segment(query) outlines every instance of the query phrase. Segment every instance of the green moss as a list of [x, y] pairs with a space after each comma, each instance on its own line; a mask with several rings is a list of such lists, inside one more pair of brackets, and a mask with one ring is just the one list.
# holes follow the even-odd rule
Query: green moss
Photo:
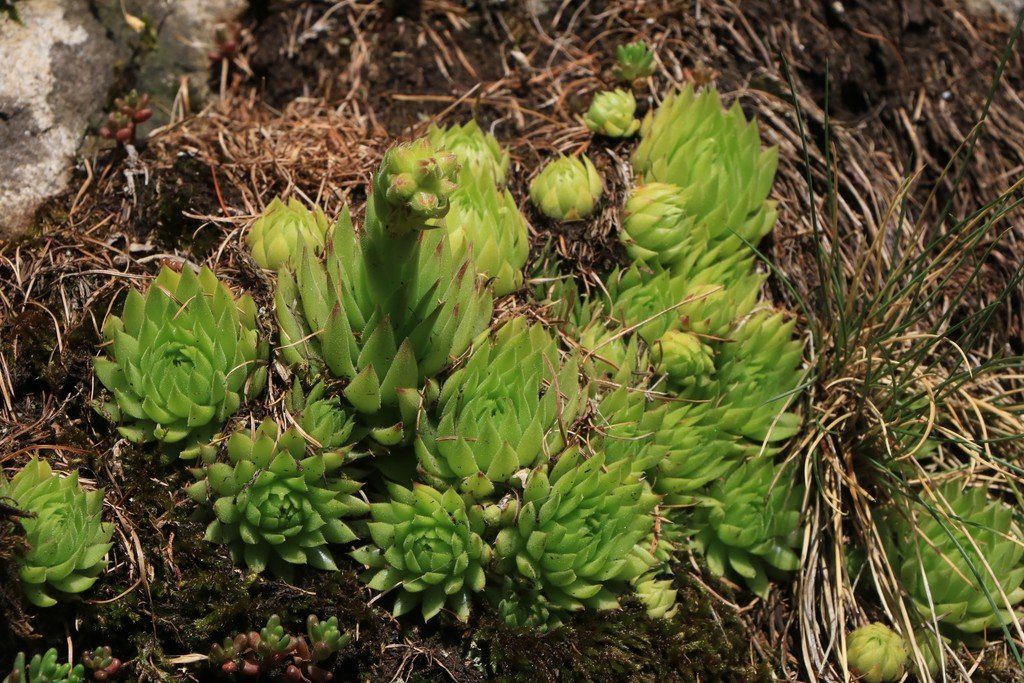
[[472, 637], [469, 656], [477, 660], [499, 681], [561, 681], [600, 682], [609, 681], [750, 682], [771, 681], [768, 668], [750, 664], [749, 641], [737, 616], [720, 607], [714, 607], [709, 596], [696, 584], [683, 575], [677, 578], [680, 608], [673, 620], [650, 619], [638, 602], [628, 602], [621, 611], [600, 613], [585, 612], [572, 619], [565, 628], [548, 635], [539, 635], [528, 631], [511, 629], [495, 618], [486, 618]]

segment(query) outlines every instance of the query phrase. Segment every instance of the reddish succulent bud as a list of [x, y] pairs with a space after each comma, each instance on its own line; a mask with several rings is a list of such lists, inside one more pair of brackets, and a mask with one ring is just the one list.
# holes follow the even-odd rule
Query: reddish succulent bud
[[147, 108], [136, 111], [132, 119], [137, 123], [141, 123], [147, 120], [152, 117], [153, 111], [150, 109]]
[[285, 669], [284, 676], [284, 680], [290, 683], [300, 683], [303, 679], [301, 671], [293, 663]]
[[260, 667], [255, 663], [247, 660], [243, 662], [241, 670], [242, 675], [252, 677], [258, 677], [260, 674]]
[[115, 137], [118, 142], [126, 143], [132, 140], [134, 133], [134, 126], [129, 126], [131, 127], [121, 128], [116, 132]]
[[237, 663], [233, 661], [229, 661], [221, 664], [221, 669], [224, 674], [229, 675], [234, 674], [238, 669]]

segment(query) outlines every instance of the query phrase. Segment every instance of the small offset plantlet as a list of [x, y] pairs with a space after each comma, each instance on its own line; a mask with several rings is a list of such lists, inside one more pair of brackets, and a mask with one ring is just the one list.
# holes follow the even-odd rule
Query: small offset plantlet
[[[962, 490], [956, 481], [939, 486], [937, 500], [912, 504], [908, 509], [894, 513], [893, 532], [887, 539], [886, 552], [916, 611], [927, 624], [935, 620], [952, 635], [969, 641], [984, 638], [984, 632], [1013, 622], [1016, 618], [1013, 608], [1024, 600], [1024, 535], [1014, 519], [1014, 510], [1001, 502], [988, 500], [984, 486]], [[914, 515], [916, 530], [912, 527], [907, 515]]]
[[453, 488], [442, 492], [426, 485], [415, 483], [411, 489], [389, 484], [390, 501], [370, 505], [373, 521], [368, 524], [373, 543], [351, 553], [355, 559], [369, 568], [362, 578], [371, 589], [382, 591], [397, 589], [393, 613], [397, 617], [418, 607], [424, 619], [429, 620], [446, 608], [462, 621], [468, 620], [470, 595], [482, 591], [486, 581], [484, 569], [491, 559], [492, 550], [480, 535], [484, 532], [484, 521], [479, 507], [469, 506]]
[[715, 485], [706, 504], [694, 513], [695, 545], [704, 556], [710, 570], [716, 575], [740, 577], [757, 596], [767, 598], [770, 575], [783, 576], [799, 568], [801, 558], [794, 552], [799, 546], [801, 489], [796, 483], [793, 468], [774, 464], [770, 458], [760, 457], [744, 463]]
[[364, 229], [358, 238], [346, 209], [337, 223], [322, 261], [307, 249], [299, 265], [281, 272], [276, 295], [276, 312], [280, 330], [282, 360], [312, 380], [325, 371], [342, 382], [341, 396], [357, 418], [354, 440], [370, 436], [378, 445], [387, 446], [411, 440], [421, 402], [437, 394], [435, 378], [489, 324], [493, 303], [482, 277], [478, 278], [469, 257], [456, 258], [442, 230], [435, 229], [434, 220], [445, 216], [454, 187], [455, 157], [444, 154], [436, 155], [424, 140], [390, 149], [377, 175]]
[[13, 670], [3, 679], [3, 683], [82, 683], [85, 679], [85, 672], [82, 665], [73, 665], [69, 663], [58, 664], [59, 655], [56, 649], [50, 648], [41, 656], [37, 654], [29, 662], [26, 667], [26, 657], [23, 652], [19, 652], [15, 660]]
[[617, 63], [613, 70], [615, 77], [625, 84], [629, 84], [638, 79], [650, 77], [655, 72], [654, 54], [643, 41], [639, 40], [632, 43], [621, 45], [616, 48]]
[[560, 156], [547, 164], [530, 183], [530, 198], [536, 208], [545, 215], [556, 220], [567, 221], [579, 220], [588, 217], [595, 211], [604, 189], [602, 179], [588, 156], [584, 155], [577, 157]]
[[301, 382], [297, 377], [286, 399], [285, 406], [296, 421], [300, 431], [306, 438], [314, 440], [317, 446], [327, 451], [347, 451], [351, 446], [354, 427], [354, 420], [351, 414], [345, 410], [340, 399], [336, 396], [327, 396], [325, 383], [320, 381], [308, 393], [303, 391]]
[[123, 98], [115, 98], [114, 110], [110, 112], [106, 124], [98, 130], [101, 137], [114, 140], [121, 144], [133, 143], [135, 139], [136, 126], [152, 118], [153, 111], [149, 106], [149, 94], [140, 94], [134, 89], [128, 94]]
[[344, 520], [366, 512], [366, 505], [356, 494], [361, 485], [338, 472], [346, 459], [342, 453], [332, 452], [305, 453], [306, 440], [294, 430], [280, 431], [276, 424], [267, 419], [254, 432], [238, 431], [229, 438], [226, 448], [229, 463], [212, 463], [199, 472], [201, 479], [187, 490], [196, 502], [211, 503], [217, 518], [207, 527], [206, 540], [228, 545], [235, 563], [244, 562], [254, 573], [268, 570], [285, 579], [292, 577], [294, 565], [308, 565], [321, 570], [338, 570], [328, 545], [349, 543], [357, 536]]
[[440, 128], [433, 123], [427, 133], [427, 138], [434, 149], [454, 154], [463, 168], [473, 175], [486, 177], [499, 186], [505, 186], [510, 159], [508, 154], [491, 134], [483, 131], [474, 119], [465, 124]]
[[337, 617], [331, 617], [323, 622], [314, 615], [310, 615], [307, 619], [307, 633], [309, 642], [310, 656], [313, 663], [322, 662], [349, 644], [352, 639], [351, 635], [339, 629]]
[[121, 660], [113, 656], [112, 649], [108, 646], [94, 648], [95, 649], [83, 655], [82, 660], [84, 667], [90, 671], [92, 679], [100, 682], [107, 681], [116, 676], [120, 672], [122, 665]]
[[909, 651], [905, 640], [890, 628], [880, 623], [872, 623], [854, 630], [849, 636], [847, 642], [847, 666], [852, 674], [865, 683], [894, 683], [903, 677], [909, 660]]
[[[747, 251], [772, 229], [777, 217], [776, 202], [768, 200], [778, 161], [778, 148], [762, 149], [756, 121], [748, 122], [738, 104], [725, 112], [717, 91], [711, 90], [697, 94], [688, 86], [677, 93], [669, 96], [657, 110], [648, 113], [640, 129], [641, 141], [631, 158], [635, 172], [648, 185], [637, 188], [627, 208], [627, 215], [640, 214], [643, 218], [624, 223], [623, 238], [635, 258], [649, 259], [667, 267], [676, 267], [678, 258], [694, 251], [706, 252], [718, 246], [717, 258], [724, 259], [730, 252]], [[675, 185], [678, 191], [662, 186], [650, 187], [654, 182]]]
[[96, 408], [119, 425], [118, 430], [123, 437], [134, 443], [160, 442], [166, 453], [188, 459], [212, 454], [207, 444], [245, 401], [261, 393], [266, 380], [267, 343], [258, 337], [255, 302], [247, 295], [236, 299], [227, 286], [205, 267], [197, 274], [186, 266], [180, 273], [165, 266], [145, 294], [130, 289], [121, 316], [108, 316], [102, 331], [108, 343], [105, 355], [94, 358], [95, 375], [114, 397]]
[[659, 338], [652, 349], [652, 360], [657, 371], [665, 375], [674, 388], [684, 390], [707, 386], [715, 372], [715, 364], [714, 353], [710, 346], [694, 333], [680, 330], [670, 330]]
[[613, 138], [627, 138], [633, 136], [640, 127], [640, 121], [635, 118], [637, 104], [634, 95], [629, 91], [619, 89], [612, 91], [604, 91], [596, 94], [589, 108], [583, 117], [588, 129], [597, 134]]
[[421, 434], [415, 444], [421, 470], [437, 485], [455, 485], [459, 491], [478, 500], [487, 497], [521, 470], [531, 468], [543, 459], [558, 453], [565, 445], [560, 426], [573, 422], [586, 397], [578, 382], [579, 362], [574, 358], [562, 364], [555, 339], [540, 325], [528, 325], [524, 318], [515, 318], [498, 330], [493, 340], [478, 345], [468, 362], [444, 383], [437, 403], [436, 426], [432, 427], [430, 416], [423, 416]]
[[464, 165], [459, 177], [459, 188], [452, 194], [450, 211], [444, 220], [452, 250], [458, 258], [463, 258], [471, 249], [471, 257], [478, 272], [491, 279], [495, 296], [504, 296], [519, 288], [523, 281], [522, 269], [528, 257], [529, 239], [526, 221], [519, 210], [514, 198], [508, 190], [499, 190], [489, 176]]
[[106, 566], [105, 555], [112, 546], [113, 525], [101, 521], [104, 493], [100, 490], [85, 492], [79, 485], [77, 472], [65, 477], [55, 474], [44, 460], [33, 459], [8, 481], [0, 474], [0, 499], [10, 499], [18, 509], [31, 515], [19, 516], [18, 520], [25, 533], [28, 550], [16, 559], [21, 585], [27, 600], [40, 607], [54, 606], [62, 595], [79, 593], [91, 588]]
[[287, 204], [275, 197], [253, 224], [247, 236], [247, 244], [254, 259], [262, 268], [277, 270], [285, 265], [296, 265], [305, 248], [317, 254], [322, 252], [329, 225], [327, 218], [319, 207], [310, 210], [297, 199], [291, 197]]
[[[654, 522], [653, 511], [658, 499], [644, 482], [634, 476], [627, 461], [606, 466], [600, 454], [583, 461], [577, 449], [562, 455], [550, 471], [545, 464], [530, 472], [524, 486], [517, 524], [501, 530], [495, 543], [496, 554], [504, 573], [535, 584], [538, 592], [529, 599], [546, 603], [546, 610], [560, 615], [586, 608], [605, 610], [619, 607], [617, 596], [625, 592], [630, 584], [644, 575], [655, 561], [646, 550], [637, 547], [651, 532]], [[499, 596], [499, 600], [514, 601], [514, 596]], [[522, 606], [512, 612], [533, 608]]]
[[275, 614], [269, 618], [266, 625], [258, 632], [252, 631], [225, 638], [223, 642], [212, 646], [208, 660], [222, 675], [245, 680], [254, 680], [276, 671], [280, 673], [280, 680], [290, 683], [329, 683], [334, 675], [320, 665], [351, 642], [351, 636], [339, 630], [336, 616], [321, 622], [314, 614], [307, 618], [307, 633], [303, 635], [289, 634], [282, 624], [280, 617]]

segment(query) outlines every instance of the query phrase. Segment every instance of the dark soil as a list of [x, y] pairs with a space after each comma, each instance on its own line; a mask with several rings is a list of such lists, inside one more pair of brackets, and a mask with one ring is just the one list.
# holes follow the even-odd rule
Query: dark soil
[[[337, 660], [335, 680], [692, 681], [769, 681], [764, 659], [776, 666], [787, 646], [788, 611], [780, 604], [740, 616], [679, 570], [680, 614], [670, 622], [652, 621], [634, 604], [611, 614], [581, 615], [563, 631], [544, 637], [510, 631], [482, 606], [469, 628], [450, 623], [422, 626], [390, 619], [384, 606], [370, 605], [350, 560], [338, 574], [299, 573], [294, 585], [244, 575], [221, 548], [202, 541], [204, 527], [181, 491], [189, 475], [117, 442], [114, 430], [91, 410], [91, 364], [102, 319], [131, 283], [110, 273], [154, 274], [164, 257], [214, 262], [232, 284], [249, 289], [267, 315], [269, 284], [229, 237], [237, 219], [253, 209], [243, 181], [250, 171], [222, 155], [215, 142], [183, 131], [181, 149], [169, 151], [166, 141], [141, 149], [149, 180], [135, 174], [136, 194], [124, 190], [124, 157], [107, 151], [95, 160], [96, 181], [74, 212], [75, 192], [52, 203], [39, 236], [19, 245], [0, 245], [0, 284], [34, 282], [5, 288], [0, 307], [0, 349], [6, 365], [8, 404], [0, 403], [0, 461], [9, 467], [42, 448], [106, 488], [120, 528], [110, 572], [84, 600], [60, 610], [22, 610], [16, 582], [4, 581], [0, 593], [0, 672], [18, 649], [39, 650], [72, 637], [77, 651], [109, 643], [135, 675], [174, 671], [201, 681], [211, 676], [203, 666], [169, 667], [166, 657], [208, 652], [210, 644], [278, 613], [297, 630], [308, 613], [334, 614], [359, 636]], [[967, 21], [942, 2], [884, 0], [832, 2], [749, 0], [735, 3], [701, 2], [699, 18], [693, 2], [621, 3], [599, 0], [537, 20], [515, 2], [429, 3], [400, 15], [368, 5], [335, 9], [335, 3], [306, 0], [254, 2], [244, 22], [253, 46], [247, 57], [254, 76], [237, 86], [271, 109], [286, 109], [299, 98], [320, 98], [333, 107], [359, 105], [370, 146], [421, 133], [429, 116], [457, 122], [473, 116], [511, 147], [515, 163], [511, 189], [521, 199], [542, 158], [591, 145], [575, 120], [593, 91], [605, 85], [613, 48], [640, 32], [659, 45], [667, 76], [657, 86], [714, 75], [721, 90], [776, 115], [762, 126], [766, 137], [785, 148], [777, 191], [784, 212], [767, 253], [787, 273], [802, 273], [797, 287], [812, 294], [816, 284], [805, 266], [809, 251], [808, 202], [799, 140], [786, 135], [796, 128], [786, 62], [802, 107], [828, 108], [837, 156], [866, 150], [869, 176], [924, 164], [924, 177], [913, 197], [918, 217], [938, 223], [947, 202], [957, 217], [992, 197], [1024, 163], [1021, 56], [1015, 50], [996, 98], [998, 106], [965, 182], [955, 188], [947, 178], [931, 204], [927, 194], [979, 116], [1010, 29], [1005, 24]], [[591, 281], [623, 262], [616, 232], [617, 208], [629, 180], [629, 146], [600, 143], [588, 149], [608, 183], [606, 207], [595, 219], [557, 228], [530, 212], [536, 250], [550, 243], [568, 272]], [[294, 187], [316, 198], [327, 183], [358, 202], [357, 172], [326, 178], [271, 174], [263, 193]], [[979, 299], [997, 291], [1020, 255], [999, 252], [990, 258]], [[809, 146], [824, 149], [825, 118], [808, 112]], [[1020, 301], [1009, 306], [1007, 338], [1020, 337]], [[15, 542], [0, 508], [0, 553]], [[852, 234], [862, 229], [853, 210], [839, 221]], [[18, 251], [33, 254], [31, 263], [15, 266]], [[754, 621], [765, 628], [756, 637], [747, 630]], [[777, 301], [786, 302], [790, 294], [776, 285]], [[849, 205], [863, 207], [851, 191]]]

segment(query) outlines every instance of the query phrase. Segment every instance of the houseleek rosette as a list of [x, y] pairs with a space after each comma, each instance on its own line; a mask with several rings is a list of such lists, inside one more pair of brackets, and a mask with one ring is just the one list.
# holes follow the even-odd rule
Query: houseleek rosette
[[3, 683], [82, 683], [86, 680], [85, 667], [81, 664], [59, 663], [59, 654], [55, 648], [50, 648], [42, 655], [34, 655], [26, 666], [26, 657], [24, 652], [19, 652], [15, 659], [13, 670], [3, 679]]
[[465, 365], [454, 372], [443, 385], [432, 419], [427, 415], [421, 421], [421, 434], [415, 445], [422, 471], [434, 482], [457, 485], [460, 491], [479, 499], [490, 495], [498, 484], [506, 482], [518, 471], [531, 468], [542, 459], [558, 453], [564, 445], [563, 428], [574, 420], [586, 397], [579, 384], [579, 362], [575, 357], [562, 364], [556, 341], [542, 326], [528, 324], [524, 318], [516, 318], [499, 328], [493, 339], [479, 344]]
[[266, 420], [254, 431], [243, 430], [233, 433], [226, 445], [228, 461], [210, 464], [198, 472], [200, 479], [187, 490], [196, 502], [211, 504], [216, 517], [206, 529], [206, 540], [229, 546], [234, 562], [244, 562], [254, 572], [270, 571], [286, 580], [291, 577], [294, 565], [307, 565], [324, 570], [337, 570], [328, 544], [343, 544], [355, 539], [356, 535], [345, 520], [366, 512], [367, 506], [356, 494], [361, 485], [340, 473], [346, 457], [340, 452], [318, 452], [307, 456], [305, 439], [295, 430], [281, 432], [274, 422]]
[[756, 594], [764, 598], [768, 596], [770, 576], [782, 576], [799, 568], [800, 559], [795, 551], [800, 545], [800, 512], [802, 489], [795, 480], [795, 470], [791, 467], [774, 464], [770, 458], [762, 457], [747, 461], [714, 486], [703, 506], [694, 511], [692, 525], [698, 532], [694, 538], [697, 549], [702, 552], [710, 570], [717, 575], [739, 577]]
[[568, 449], [549, 472], [545, 464], [530, 472], [523, 489], [522, 504], [516, 525], [500, 531], [494, 545], [503, 573], [534, 583], [544, 598], [550, 611], [567, 612], [588, 608], [603, 610], [618, 608], [618, 597], [630, 589], [630, 584], [643, 576], [654, 562], [654, 558], [637, 551], [637, 545], [650, 535], [654, 522], [653, 512], [658, 499], [644, 482], [635, 476], [625, 461], [607, 465], [600, 454], [583, 461], [577, 449]]
[[718, 345], [713, 393], [720, 396], [718, 418], [721, 429], [747, 439], [757, 445], [780, 442], [796, 434], [801, 424], [800, 416], [790, 409], [791, 397], [798, 391], [802, 376], [801, 371], [803, 344], [793, 337], [794, 320], [787, 321], [783, 314], [761, 311], [747, 318], [728, 334], [728, 341]]
[[476, 270], [492, 280], [495, 295], [503, 296], [519, 288], [523, 281], [522, 269], [526, 262], [529, 248], [527, 225], [510, 191], [497, 189], [490, 177], [469, 166], [464, 166], [459, 176], [459, 186], [451, 198], [451, 209], [444, 220], [452, 250], [460, 259], [471, 249]]
[[666, 203], [671, 207], [683, 206], [696, 223], [680, 222], [675, 230], [676, 240], [666, 240], [664, 236], [637, 230], [627, 234], [641, 248], [659, 253], [658, 261], [672, 260], [668, 255], [660, 256], [659, 247], [664, 244], [674, 245], [685, 240], [689, 232], [699, 226], [702, 241], [727, 243], [730, 250], [748, 251], [744, 243], [755, 244], [771, 230], [777, 217], [776, 203], [768, 200], [778, 160], [777, 148], [762, 149], [756, 121], [748, 122], [738, 104], [724, 111], [717, 91], [709, 90], [698, 94], [688, 87], [668, 97], [658, 109], [649, 113], [640, 128], [641, 140], [632, 158], [635, 173], [648, 183], [668, 183], [683, 189], [679, 199]]
[[640, 127], [640, 121], [635, 118], [637, 103], [631, 91], [617, 89], [612, 91], [604, 91], [595, 95], [589, 108], [583, 117], [588, 129], [595, 133], [609, 137], [618, 138], [627, 138], [633, 136]]
[[228, 288], [205, 266], [198, 275], [186, 266], [181, 273], [165, 267], [144, 295], [135, 289], [129, 291], [121, 317], [110, 315], [103, 326], [107, 355], [94, 358], [95, 375], [113, 395], [113, 400], [103, 404], [98, 410], [121, 424], [118, 429], [123, 437], [135, 443], [161, 442], [166, 450], [187, 459], [195, 458], [244, 402], [261, 392], [266, 380], [267, 344], [258, 338], [255, 302], [247, 295], [235, 299]]
[[588, 217], [595, 211], [604, 189], [602, 179], [588, 156], [582, 155], [578, 157], [560, 156], [547, 164], [531, 182], [529, 187], [531, 201], [539, 211], [550, 218], [565, 221], [579, 220]]
[[446, 608], [463, 621], [468, 619], [470, 595], [483, 589], [486, 581], [484, 569], [491, 560], [492, 550], [483, 539], [484, 523], [478, 507], [470, 507], [452, 488], [441, 492], [429, 486], [417, 483], [410, 489], [389, 483], [390, 501], [371, 504], [372, 521], [368, 524], [372, 543], [353, 552], [353, 557], [369, 568], [362, 578], [371, 589], [383, 591], [398, 588], [393, 611], [395, 617], [419, 607], [424, 618], [429, 620]]
[[421, 390], [437, 391], [427, 383], [468, 347], [474, 337], [488, 325], [492, 308], [491, 295], [468, 257], [456, 258], [442, 230], [432, 229], [434, 221], [447, 211], [455, 172], [450, 155], [431, 156], [429, 145], [422, 141], [390, 149], [377, 176], [363, 233], [358, 238], [346, 209], [337, 223], [322, 261], [307, 249], [297, 269], [282, 271], [276, 296], [276, 311], [281, 337], [280, 353], [283, 360], [303, 373], [316, 376], [325, 371], [345, 383], [341, 393], [358, 418], [357, 439], [367, 434], [383, 445], [394, 445], [409, 437], [421, 402]]
[[354, 420], [350, 413], [345, 410], [337, 396], [327, 396], [325, 382], [318, 382], [308, 393], [303, 390], [300, 380], [296, 379], [286, 399], [285, 404], [304, 436], [315, 441], [318, 446], [326, 450], [343, 450], [351, 444], [354, 427]]
[[705, 386], [710, 382], [715, 372], [714, 350], [695, 333], [678, 330], [670, 330], [657, 340], [652, 350], [652, 360], [657, 370], [666, 376], [673, 387], [685, 389]]
[[46, 461], [33, 459], [8, 481], [0, 474], [0, 498], [27, 514], [17, 518], [25, 534], [28, 549], [17, 557], [18, 575], [26, 598], [35, 605], [45, 607], [54, 605], [61, 594], [80, 593], [90, 588], [107, 565], [104, 558], [111, 545], [114, 525], [101, 522], [104, 495], [102, 490], [84, 491], [79, 485], [77, 472], [65, 477], [54, 474]]
[[683, 330], [706, 336], [726, 336], [738, 320], [754, 308], [764, 277], [750, 272], [750, 260], [725, 261], [705, 267], [697, 274], [674, 273], [657, 265], [635, 264], [624, 270], [613, 271], [606, 280], [605, 304], [608, 315], [629, 327], [636, 327], [639, 335], [652, 348], [668, 330]]
[[446, 127], [439, 127], [432, 124], [426, 135], [430, 143], [435, 149], [454, 154], [462, 166], [477, 175], [489, 176], [492, 182], [500, 186], [505, 186], [510, 160], [509, 155], [500, 145], [493, 135], [484, 132], [474, 119], [465, 124]]
[[293, 197], [286, 204], [275, 197], [253, 224], [247, 236], [247, 243], [254, 260], [263, 268], [276, 270], [287, 264], [296, 264], [301, 256], [304, 248], [309, 248], [318, 253], [322, 251], [329, 226], [327, 218], [318, 206], [311, 210]]
[[603, 452], [606, 463], [626, 462], [650, 483], [655, 493], [661, 495], [669, 516], [678, 523], [680, 533], [667, 534], [671, 536], [680, 536], [690, 507], [707, 495], [707, 485], [724, 477], [739, 465], [750, 452], [736, 438], [721, 431], [717, 425], [716, 412], [705, 403], [656, 402], [648, 400], [644, 392], [623, 386], [605, 397], [598, 406], [596, 418], [600, 437], [595, 441], [595, 448]]
[[650, 77], [655, 72], [654, 53], [640, 40], [627, 44], [617, 46], [616, 51], [617, 63], [613, 70], [615, 77], [621, 81], [628, 84], [638, 79]]
[[909, 660], [909, 650], [906, 642], [901, 636], [882, 623], [872, 623], [854, 630], [849, 636], [847, 643], [847, 666], [852, 674], [865, 683], [894, 683], [903, 677]]
[[958, 482], [951, 482], [938, 487], [936, 500], [913, 504], [897, 518], [887, 542], [887, 555], [897, 569], [897, 574], [916, 611], [930, 624], [935, 620], [953, 635], [968, 640], [1017, 620], [1014, 610], [1024, 599], [1024, 535], [1014, 519], [1014, 510], [1006, 504], [988, 499], [984, 487], [973, 487], [962, 491]]

